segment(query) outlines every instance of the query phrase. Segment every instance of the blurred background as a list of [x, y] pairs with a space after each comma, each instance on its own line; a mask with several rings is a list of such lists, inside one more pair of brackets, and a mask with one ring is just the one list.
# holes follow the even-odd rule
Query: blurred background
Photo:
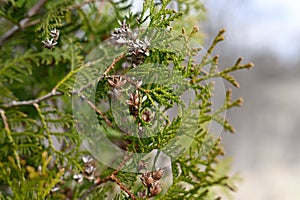
[[[290, 0], [230, 0], [225, 1], [211, 0], [203, 0], [207, 10], [205, 22], [200, 22], [200, 27], [206, 34], [204, 47], [208, 48], [220, 28], [226, 28], [225, 40], [217, 48], [215, 52], [220, 55], [219, 69], [233, 65], [237, 58], [242, 56], [245, 62], [253, 62], [256, 66], [251, 70], [239, 71], [234, 74], [241, 86], [239, 89], [233, 89], [234, 98], [243, 97], [245, 103], [242, 107], [227, 111], [227, 117], [236, 129], [236, 133], [232, 135], [228, 133], [221, 133], [227, 157], [232, 157], [233, 173], [237, 172], [243, 180], [238, 185], [238, 190], [232, 197], [237, 200], [300, 200], [300, 67], [300, 1]], [[135, 1], [134, 7], [139, 8], [142, 1]], [[227, 89], [232, 86], [226, 83]]]
[[243, 180], [238, 186], [239, 190], [233, 197], [238, 200], [293, 200], [300, 199], [300, 67], [300, 1], [288, 0], [234, 0], [228, 1], [206, 0], [205, 4], [207, 9], [207, 20], [200, 25], [206, 34], [205, 47], [209, 46], [219, 29], [223, 28], [227, 29], [225, 42], [218, 46], [216, 53], [220, 55], [220, 68], [233, 65], [237, 57], [244, 56], [244, 62], [253, 62], [256, 67], [249, 71], [240, 71], [234, 74], [239, 81], [241, 88], [233, 90], [234, 97], [244, 97], [244, 106], [227, 112], [228, 119], [236, 129], [236, 134], [223, 133], [222, 135], [228, 157], [233, 157], [233, 171], [239, 173]]

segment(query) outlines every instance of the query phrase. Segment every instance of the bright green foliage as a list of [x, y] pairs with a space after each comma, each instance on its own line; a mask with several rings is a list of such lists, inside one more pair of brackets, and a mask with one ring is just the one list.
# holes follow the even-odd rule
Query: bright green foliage
[[[7, 0], [0, 3], [0, 81], [0, 199], [106, 199], [122, 199], [137, 198], [141, 187], [135, 185], [140, 181], [140, 175], [113, 169], [99, 163], [95, 164], [101, 170], [97, 171], [96, 178], [89, 182], [87, 177], [79, 184], [73, 176], [83, 172], [87, 164], [81, 157], [91, 154], [82, 147], [83, 138], [77, 132], [71, 105], [71, 96], [79, 97], [95, 110], [104, 133], [116, 143], [130, 152], [150, 152], [155, 149], [165, 149], [171, 155], [172, 165], [173, 184], [164, 196], [156, 196], [160, 199], [218, 199], [220, 195], [215, 187], [219, 187], [226, 192], [235, 189], [225, 163], [219, 160], [223, 153], [220, 139], [207, 154], [203, 154], [213, 140], [209, 135], [208, 125], [212, 120], [222, 125], [226, 131], [234, 132], [233, 128], [221, 114], [228, 109], [241, 105], [242, 99], [231, 101], [231, 90], [227, 91], [224, 105], [212, 112], [212, 97], [215, 86], [208, 81], [214, 78], [221, 78], [230, 82], [234, 87], [240, 87], [230, 72], [252, 67], [252, 64], [241, 64], [241, 58], [231, 67], [219, 72], [217, 68], [218, 57], [213, 55], [214, 47], [224, 39], [223, 30], [219, 32], [208, 51], [203, 54], [199, 62], [194, 59], [204, 51], [194, 46], [195, 41], [202, 41], [202, 36], [197, 27], [186, 26], [178, 19], [185, 19], [191, 23], [203, 16], [204, 6], [197, 0], [185, 1], [179, 0], [175, 1], [167, 0], [161, 1], [145, 0], [141, 12], [135, 13], [130, 12], [132, 4], [127, 0], [106, 1], [84, 0], [50, 1], [40, 0]], [[140, 95], [148, 97], [130, 114], [146, 128], [146, 133], [156, 133], [147, 138], [135, 137], [118, 128], [111, 110], [103, 111], [85, 97], [90, 93], [88, 85], [96, 79], [98, 83], [94, 100], [110, 99], [113, 76], [124, 73], [121, 63], [130, 55], [126, 53], [113, 54], [114, 49], [110, 47], [99, 55], [97, 60], [89, 60], [91, 50], [108, 38], [124, 19], [131, 28], [160, 28], [152, 38], [151, 42], [156, 44], [155, 48], [151, 49], [142, 66], [137, 66], [138, 71], [130, 72], [126, 75], [149, 83], [139, 88]], [[169, 149], [168, 143], [175, 137], [191, 136], [194, 140], [189, 148], [183, 148], [174, 141]], [[186, 109], [180, 97], [189, 88], [194, 92], [196, 100]], [[164, 111], [175, 105], [182, 105], [182, 115], [170, 120]], [[151, 108], [160, 122], [151, 130], [151, 122], [145, 120], [145, 108]], [[54, 29], [60, 30], [56, 43], [45, 48], [45, 42], [52, 37]], [[131, 166], [136, 160], [129, 155], [120, 163], [120, 168], [125, 165]], [[160, 84], [151, 84], [151, 79], [158, 73], [162, 74]], [[103, 67], [91, 68], [96, 65], [113, 68], [104, 72]], [[172, 66], [172, 72], [165, 68], [160, 65]], [[181, 29], [181, 33], [173, 32], [171, 26], [176, 30]], [[176, 10], [169, 8], [174, 4], [178, 5]], [[171, 89], [174, 84], [179, 85], [175, 91]], [[182, 151], [179, 157], [174, 154]], [[195, 115], [193, 108], [199, 111]], [[165, 44], [172, 44], [173, 49]], [[128, 89], [127, 94], [134, 94]]]

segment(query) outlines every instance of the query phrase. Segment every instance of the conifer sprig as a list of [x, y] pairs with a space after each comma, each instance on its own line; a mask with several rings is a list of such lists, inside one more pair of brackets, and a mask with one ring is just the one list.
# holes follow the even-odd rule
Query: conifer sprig
[[[214, 55], [214, 49], [224, 38], [224, 29], [220, 30], [206, 52], [194, 43], [202, 40], [199, 28], [195, 26], [184, 25], [178, 29], [179, 21], [183, 17], [192, 17], [191, 13], [205, 11], [203, 4], [196, 0], [191, 1], [171, 0], [161, 1], [145, 0], [140, 12], [134, 13], [130, 11], [132, 5], [130, 0], [107, 1], [98, 0], [62, 1], [28, 0], [22, 1], [11, 0], [0, 3], [0, 22], [3, 28], [0, 32], [0, 80], [0, 192], [0, 199], [170, 199], [220, 199], [216, 186], [230, 192], [235, 189], [234, 183], [227, 170], [222, 170], [228, 165], [220, 159], [224, 154], [220, 138], [215, 138], [208, 127], [212, 121], [219, 123], [225, 131], [235, 132], [223, 114], [227, 109], [242, 105], [242, 99], [232, 100], [232, 91], [228, 90], [224, 98], [224, 103], [218, 108], [214, 108], [213, 96], [216, 88], [212, 81], [215, 78], [228, 80], [234, 87], [240, 87], [237, 81], [231, 74], [232, 72], [253, 67], [252, 63], [243, 64], [241, 57], [231, 66], [219, 72], [218, 63], [219, 56]], [[88, 144], [107, 145], [100, 141], [105, 137], [123, 153], [120, 160], [118, 152], [92, 152]], [[96, 119], [96, 124], [80, 124], [85, 118], [85, 110], [90, 110]], [[159, 155], [165, 153], [170, 160], [169, 167], [160, 168]], [[113, 164], [109, 167], [98, 161], [103, 157], [108, 158]], [[185, 92], [193, 96], [188, 103], [183, 99]], [[174, 107], [178, 114], [170, 117]], [[148, 155], [156, 151], [152, 161]], [[95, 128], [93, 133], [88, 133], [88, 128]], [[74, 110], [78, 103], [82, 110]], [[78, 102], [71, 102], [71, 98], [77, 98]], [[181, 34], [175, 31], [182, 29]]]

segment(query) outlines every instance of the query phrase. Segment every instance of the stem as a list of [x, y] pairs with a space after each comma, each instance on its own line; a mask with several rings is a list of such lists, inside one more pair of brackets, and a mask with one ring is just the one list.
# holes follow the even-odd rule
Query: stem
[[3, 35], [0, 39], [0, 49], [4, 44], [4, 42], [10, 38], [20, 30], [25, 28], [29, 26], [31, 26], [39, 22], [40, 21], [35, 21], [35, 23], [31, 23], [30, 21], [30, 17], [34, 16], [42, 7], [46, 2], [48, 0], [40, 0], [28, 11], [26, 17], [22, 19], [19, 23], [19, 24], [14, 26]]
[[120, 164], [112, 174], [115, 175], [120, 171], [123, 166], [127, 163], [132, 156], [132, 153], [129, 153], [129, 155], [125, 155], [123, 160]]
[[83, 193], [83, 195], [78, 199], [81, 200], [85, 200], [88, 196], [89, 195], [93, 192], [94, 188], [95, 190], [97, 186], [101, 185], [101, 184], [106, 182], [110, 180], [110, 176], [108, 177], [107, 177], [103, 179], [100, 180], [93, 185]]
[[8, 140], [9, 142], [12, 146], [14, 157], [15, 157], [18, 168], [21, 169], [20, 159], [19, 155], [17, 151], [16, 145], [13, 139], [10, 128], [9, 127], [9, 126], [6, 115], [5, 116], [5, 112], [4, 110], [0, 110], [0, 114], [2, 118], [4, 124], [4, 128], [7, 134]]
[[33, 104], [33, 105], [38, 113], [39, 119], [40, 117], [41, 122], [46, 134], [46, 138], [48, 139], [50, 149], [53, 150], [55, 150], [55, 148], [52, 140], [50, 131], [48, 127], [47, 123], [44, 118], [41, 110], [38, 104], [36, 103]]
[[223, 34], [225, 33], [225, 29], [221, 29], [221, 31], [220, 29], [217, 35], [214, 39], [211, 45], [205, 54], [202, 58], [202, 59], [199, 65], [198, 64], [198, 69], [203, 69], [201, 68], [205, 65], [208, 58], [212, 53], [214, 49], [218, 43], [224, 40]]
[[127, 187], [122, 184], [119, 179], [118, 180], [116, 176], [115, 176], [128, 161], [131, 158], [132, 154], [131, 152], [130, 154], [125, 156], [123, 160], [114, 172], [113, 172], [109, 178], [110, 178], [110, 180], [114, 182], [118, 185], [119, 185], [120, 189], [126, 192], [131, 198], [131, 199], [135, 200], [136, 198]]
[[157, 152], [154, 158], [153, 166], [152, 167], [152, 171], [155, 171], [156, 170], [155, 166], [159, 156], [160, 152], [160, 150], [157, 150]]
[[59, 96], [63, 94], [62, 93], [55, 91], [57, 90], [52, 90], [52, 91], [41, 97], [36, 99], [24, 101], [12, 101], [11, 103], [5, 104], [4, 105], [5, 108], [7, 108], [19, 106], [31, 105], [36, 104], [42, 101], [50, 98], [55, 96]]
[[94, 109], [99, 115], [100, 113], [100, 115], [110, 127], [113, 127], [112, 122], [106, 117], [104, 113], [103, 113], [96, 107], [94, 103], [87, 99], [86, 98], [84, 95], [79, 96], [86, 101], [90, 107]]
[[103, 179], [101, 179], [98, 181], [88, 189], [84, 192], [84, 193], [79, 199], [79, 200], [83, 200], [87, 198], [88, 195], [91, 194], [94, 189], [96, 189], [96, 187], [108, 181], [112, 181], [119, 185], [119, 187], [123, 190], [134, 200], [137, 198], [129, 191], [129, 189], [124, 186], [115, 176], [126, 163], [131, 157], [132, 154], [128, 155], [126, 155], [123, 160], [120, 164], [116, 169], [117, 170], [113, 171], [111, 175]]
[[125, 56], [127, 55], [123, 54], [118, 57], [119, 58], [114, 59], [110, 66], [108, 67], [104, 73], [103, 72], [104, 77], [114, 68], [115, 64], [121, 60], [121, 59], [125, 58]]
[[110, 180], [114, 182], [118, 185], [119, 185], [120, 189], [121, 189], [127, 193], [130, 197], [131, 199], [136, 200], [136, 198], [127, 187], [122, 184], [119, 179], [116, 178], [114, 174], [113, 173], [110, 177]]

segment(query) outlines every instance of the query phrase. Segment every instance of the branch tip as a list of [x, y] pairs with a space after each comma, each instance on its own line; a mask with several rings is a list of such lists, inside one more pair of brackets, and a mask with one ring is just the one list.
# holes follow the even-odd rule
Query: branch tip
[[225, 28], [223, 28], [219, 30], [219, 32], [220, 34], [224, 34], [226, 32]]

